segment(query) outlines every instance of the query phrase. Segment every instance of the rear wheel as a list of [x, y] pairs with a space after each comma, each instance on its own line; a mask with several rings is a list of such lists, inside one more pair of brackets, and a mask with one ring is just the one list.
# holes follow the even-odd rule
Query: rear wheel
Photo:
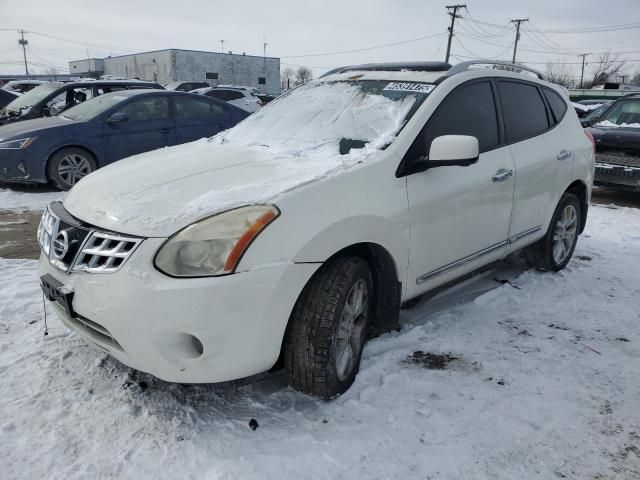
[[563, 269], [571, 259], [576, 245], [580, 228], [581, 210], [580, 203], [577, 197], [570, 193], [564, 193], [555, 211], [545, 237], [530, 247], [527, 253], [528, 260], [534, 267], [544, 270], [557, 271]]
[[84, 149], [73, 147], [64, 148], [52, 155], [47, 164], [47, 173], [50, 183], [55, 187], [61, 190], [68, 190], [74, 186], [77, 182], [90, 173], [96, 170], [97, 166], [94, 157]]
[[324, 266], [309, 282], [295, 305], [284, 341], [284, 360], [290, 386], [298, 391], [325, 399], [330, 399], [346, 391], [353, 382], [358, 371], [363, 347], [365, 343], [372, 301], [373, 286], [371, 274], [367, 263], [359, 257], [341, 257]]

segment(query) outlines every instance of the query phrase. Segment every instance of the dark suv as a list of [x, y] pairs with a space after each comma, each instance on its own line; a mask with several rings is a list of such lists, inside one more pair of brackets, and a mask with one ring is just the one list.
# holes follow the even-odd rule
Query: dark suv
[[139, 89], [163, 89], [158, 83], [133, 80], [113, 81], [83, 81], [65, 83], [53, 82], [42, 85], [20, 96], [5, 106], [0, 112], [0, 125], [25, 120], [56, 115], [91, 98], [107, 93], [115, 92], [120, 90]]
[[606, 110], [602, 112], [589, 129], [594, 138], [596, 147], [596, 164], [595, 183], [602, 185], [612, 185], [629, 188], [640, 192], [640, 94], [632, 94], [624, 97], [608, 105]]

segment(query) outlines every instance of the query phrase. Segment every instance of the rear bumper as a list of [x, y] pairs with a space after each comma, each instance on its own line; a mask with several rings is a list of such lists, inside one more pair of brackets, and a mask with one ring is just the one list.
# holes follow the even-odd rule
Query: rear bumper
[[595, 168], [595, 185], [611, 185], [622, 186], [640, 191], [640, 167], [605, 163], [596, 163]]

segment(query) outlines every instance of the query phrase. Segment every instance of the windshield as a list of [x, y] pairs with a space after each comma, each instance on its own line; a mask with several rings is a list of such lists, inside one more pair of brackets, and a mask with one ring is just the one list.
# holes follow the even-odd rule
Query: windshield
[[86, 101], [65, 111], [60, 117], [66, 118], [77, 121], [87, 121], [94, 118], [130, 97], [117, 93], [113, 93], [111, 94], [105, 94]]
[[599, 121], [598, 126], [613, 127], [627, 126], [636, 128], [640, 128], [640, 101], [636, 100], [629, 101], [624, 101], [616, 103]]
[[62, 85], [55, 83], [51, 84], [45, 84], [37, 87], [22, 95], [14, 100], [5, 107], [8, 111], [19, 112], [23, 109], [34, 106], [50, 94], [59, 89]]
[[609, 106], [608, 102], [607, 104], [603, 104], [599, 106], [594, 110], [587, 115], [586, 120], [594, 121], [598, 119], [604, 112]]
[[246, 146], [278, 147], [299, 152], [309, 148], [328, 147], [336, 153], [348, 153], [342, 150], [346, 142], [353, 148], [363, 148], [367, 143], [370, 148], [381, 149], [388, 145], [424, 101], [434, 85], [412, 82], [395, 82], [375, 80], [340, 81], [306, 84], [277, 99], [233, 128], [214, 138], [218, 142]]

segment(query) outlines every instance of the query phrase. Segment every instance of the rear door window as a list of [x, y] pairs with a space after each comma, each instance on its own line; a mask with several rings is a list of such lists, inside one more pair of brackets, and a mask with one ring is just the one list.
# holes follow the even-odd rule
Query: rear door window
[[508, 143], [512, 143], [529, 138], [543, 132], [549, 128], [549, 124], [545, 105], [536, 86], [526, 83], [500, 80], [498, 84], [499, 93], [501, 102], [506, 134]]
[[161, 120], [169, 118], [169, 105], [168, 98], [164, 96], [151, 96], [133, 100], [117, 111], [127, 114], [130, 121], [142, 121]]
[[180, 96], [174, 98], [176, 113], [176, 118], [181, 119], [195, 118], [210, 117], [223, 114], [223, 106], [216, 103], [195, 97]]
[[560, 122], [564, 116], [567, 110], [567, 105], [560, 95], [556, 92], [552, 90], [547, 88], [543, 88], [544, 94], [550, 106], [553, 113], [556, 123]]

